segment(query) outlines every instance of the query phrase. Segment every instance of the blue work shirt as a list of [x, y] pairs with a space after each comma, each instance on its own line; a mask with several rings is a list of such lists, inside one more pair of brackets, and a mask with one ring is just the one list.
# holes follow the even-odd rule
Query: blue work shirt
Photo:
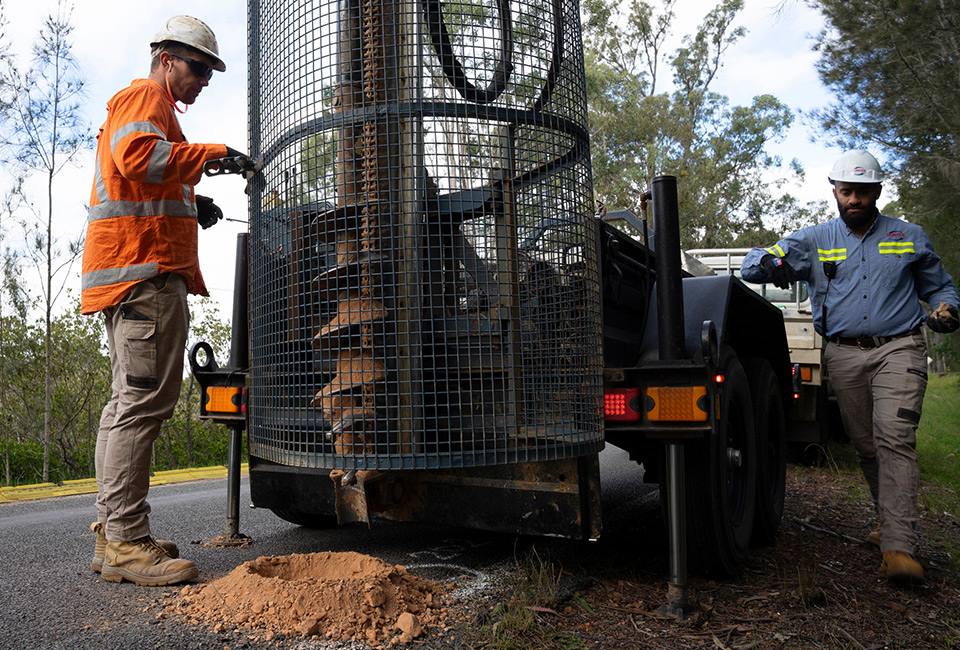
[[[815, 330], [823, 336], [860, 337], [891, 336], [908, 332], [927, 319], [921, 300], [936, 308], [941, 301], [957, 307], [960, 303], [957, 290], [922, 227], [883, 215], [879, 215], [861, 240], [839, 217], [822, 224], [804, 228], [786, 237], [770, 248], [753, 248], [741, 264], [742, 279], [756, 283], [770, 282], [770, 278], [759, 263], [767, 253], [781, 257], [796, 271], [798, 279], [807, 281], [812, 302]], [[823, 265], [826, 260], [836, 262], [836, 275], [828, 282]], [[822, 322], [824, 301], [826, 301], [826, 325]]]

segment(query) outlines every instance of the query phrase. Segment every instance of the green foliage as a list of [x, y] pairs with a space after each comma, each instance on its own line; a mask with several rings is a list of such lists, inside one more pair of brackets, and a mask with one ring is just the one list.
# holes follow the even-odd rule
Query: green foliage
[[[80, 316], [78, 305], [73, 309], [54, 319], [50, 327], [51, 353], [56, 362], [50, 378], [52, 447], [49, 481], [92, 476], [96, 423], [109, 393], [109, 361], [104, 355], [101, 344], [102, 326], [99, 321]], [[2, 412], [2, 444], [42, 444], [44, 417], [44, 349], [45, 329], [42, 323], [28, 323], [11, 315], [2, 320], [2, 390], [0, 396], [0, 408]], [[12, 467], [7, 475], [5, 466], [5, 481], [15, 481], [15, 473]]]
[[844, 147], [873, 145], [887, 155], [888, 182], [896, 187], [898, 213], [913, 222], [923, 225], [954, 279], [960, 271], [960, 151], [957, 140], [960, 135], [960, 95], [957, 91], [957, 71], [960, 66], [960, 3], [935, 0], [815, 0], [815, 5], [823, 12], [828, 28], [820, 36], [817, 47], [821, 55], [817, 67], [822, 80], [834, 93], [834, 104], [814, 114], [825, 127], [825, 140]]
[[[0, 238], [3, 242], [0, 293], [0, 474], [6, 484], [92, 477], [99, 416], [110, 395], [111, 369], [105, 344], [102, 316], [86, 317], [79, 314], [79, 301], [63, 288], [80, 251], [78, 240], [61, 247], [53, 236], [53, 206], [54, 176], [94, 143], [83, 117], [83, 80], [72, 54], [72, 11], [66, 1], [60, 0], [37, 34], [29, 65], [22, 65], [11, 55], [5, 35], [7, 27], [0, 3], [0, 158], [15, 181], [0, 203]], [[196, 420], [199, 410], [196, 384], [191, 376], [185, 380], [183, 394], [174, 417], [165, 424], [156, 455], [158, 469], [203, 464], [221, 464], [227, 459], [224, 428]], [[190, 337], [209, 341], [222, 364], [228, 359], [230, 332], [210, 300], [200, 300], [196, 305]], [[24, 181], [36, 172], [46, 179], [46, 202], [34, 202], [24, 192]], [[22, 277], [33, 267], [41, 287], [39, 298], [29, 292]], [[2, 237], [12, 230], [22, 234], [23, 245], [16, 247]], [[53, 310], [60, 297], [70, 306]], [[36, 450], [43, 449], [38, 461]]]
[[[54, 236], [54, 178], [94, 142], [83, 115], [84, 83], [72, 51], [72, 9], [60, 0], [54, 12], [48, 15], [33, 44], [31, 65], [21, 67], [13, 57], [6, 57], [0, 64], [0, 88], [2, 92], [3, 128], [0, 132], [0, 149], [13, 160], [14, 187], [8, 196], [19, 197], [16, 207], [8, 200], [11, 212], [18, 209], [26, 215], [18, 218], [24, 241], [19, 257], [34, 267], [41, 284], [45, 319], [44, 323], [43, 402], [44, 480], [48, 477], [52, 441], [54, 437], [52, 414], [53, 387], [51, 366], [53, 362], [52, 326], [53, 306], [62, 293], [72, 265], [81, 252], [80, 240], [68, 241], [64, 250]], [[38, 209], [24, 191], [24, 181], [36, 173], [42, 174], [47, 182], [45, 200]]]
[[[97, 431], [102, 410], [110, 395], [111, 371], [105, 342], [102, 316], [82, 316], [79, 312], [79, 300], [67, 294], [72, 303], [71, 309], [53, 320], [50, 328], [53, 358], [51, 414], [52, 430], [49, 481], [57, 481], [91, 477], [95, 475], [94, 460]], [[29, 321], [15, 313], [0, 317], [0, 455], [3, 459], [1, 472], [3, 484], [43, 483], [43, 382], [44, 336], [42, 323]], [[184, 377], [180, 398], [173, 416], [164, 423], [155, 446], [152, 469], [156, 471], [196, 466], [221, 465], [226, 462], [228, 431], [221, 425], [199, 420], [199, 389], [191, 374]], [[193, 316], [189, 341], [205, 340], [211, 344], [219, 361], [225, 364], [229, 355], [230, 327], [221, 320], [217, 309], [207, 298], [193, 302]]]
[[[681, 46], [669, 57], [663, 52], [674, 16], [674, 1], [664, 3], [659, 14], [644, 0], [618, 5], [602, 0], [585, 0], [585, 61], [595, 190], [599, 199], [610, 207], [635, 209], [654, 175], [669, 174], [678, 177], [682, 244], [687, 248], [767, 244], [789, 228], [819, 221], [825, 208], [818, 203], [803, 205], [782, 190], [790, 177], [801, 179], [804, 171], [795, 159], [779, 180], [769, 181], [771, 173], [782, 169], [782, 160], [767, 153], [766, 144], [783, 137], [794, 119], [791, 110], [772, 95], [757, 95], [749, 106], [730, 106], [728, 98], [710, 90], [725, 54], [746, 32], [733, 24], [744, 3], [739, 0], [724, 0], [708, 13], [695, 33], [684, 38]], [[661, 89], [660, 69], [666, 62], [672, 69], [672, 92]]]

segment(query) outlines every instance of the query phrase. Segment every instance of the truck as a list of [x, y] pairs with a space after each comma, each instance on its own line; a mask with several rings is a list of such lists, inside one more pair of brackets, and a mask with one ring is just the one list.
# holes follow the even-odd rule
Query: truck
[[[823, 358], [824, 340], [814, 329], [812, 308], [806, 282], [796, 280], [790, 288], [782, 289], [766, 283], [760, 284], [745, 282], [747, 286], [779, 308], [783, 314], [792, 365], [791, 376], [792, 393], [786, 405], [787, 415], [787, 440], [795, 457], [806, 460], [816, 460], [826, 448], [829, 438], [843, 428], [834, 414], [836, 409], [829, 378]], [[705, 248], [686, 250], [688, 254], [719, 274], [732, 274], [739, 277], [741, 264], [750, 248]]]
[[[737, 573], [751, 544], [772, 542], [782, 517], [785, 485], [785, 405], [791, 391], [790, 360], [782, 312], [731, 275], [695, 276], [681, 269], [676, 177], [662, 173], [640, 195], [640, 237], [629, 236], [608, 213], [595, 215], [578, 10], [570, 2], [495, 3], [497, 9], [357, 1], [318, 3], [311, 11], [254, 0], [249, 3], [250, 151], [259, 164], [248, 180], [249, 228], [238, 238], [231, 355], [221, 368], [207, 343], [197, 343], [188, 358], [202, 390], [201, 414], [230, 428], [226, 543], [237, 536], [241, 435], [246, 432], [251, 500], [284, 520], [310, 527], [388, 520], [434, 522], [517, 534], [596, 539], [602, 534], [599, 453], [606, 443], [622, 448], [638, 463], [637, 480], [657, 482], [663, 496], [670, 542], [669, 613], [685, 610], [687, 569], [719, 576]], [[210, 162], [209, 175], [232, 171], [237, 161]]]

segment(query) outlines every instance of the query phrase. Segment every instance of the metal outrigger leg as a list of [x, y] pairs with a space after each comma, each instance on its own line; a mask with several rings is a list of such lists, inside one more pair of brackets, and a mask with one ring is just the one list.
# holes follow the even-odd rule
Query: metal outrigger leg
[[227, 462], [227, 500], [226, 529], [223, 535], [213, 538], [208, 544], [209, 546], [224, 547], [249, 546], [253, 543], [250, 537], [239, 532], [239, 501], [240, 497], [241, 449], [243, 425], [229, 425], [228, 457]]
[[237, 242], [232, 329], [231, 340], [231, 353], [228, 367], [220, 368], [215, 361], [211, 345], [205, 342], [198, 342], [192, 348], [189, 355], [191, 368], [201, 387], [200, 419], [210, 419], [226, 425], [229, 431], [227, 466], [228, 470], [227, 481], [228, 486], [226, 524], [226, 529], [224, 533], [208, 542], [207, 546], [224, 547], [248, 546], [252, 544], [251, 538], [239, 532], [239, 512], [242, 434], [246, 426], [245, 402], [244, 398], [249, 364], [247, 308], [248, 233], [239, 233]]
[[[670, 576], [667, 588], [667, 602], [657, 611], [662, 615], [683, 620], [690, 612], [687, 588], [687, 566], [684, 458], [684, 449], [682, 443], [673, 442], [666, 445], [667, 462], [666, 471], [670, 560]], [[657, 298], [660, 311], [658, 330], [659, 354], [661, 362], [681, 360], [685, 355], [685, 342], [682, 281], [679, 256], [659, 255], [656, 259], [657, 283]], [[651, 182], [655, 228], [656, 251], [680, 250], [679, 215], [677, 196], [677, 179], [672, 176], [657, 176]]]

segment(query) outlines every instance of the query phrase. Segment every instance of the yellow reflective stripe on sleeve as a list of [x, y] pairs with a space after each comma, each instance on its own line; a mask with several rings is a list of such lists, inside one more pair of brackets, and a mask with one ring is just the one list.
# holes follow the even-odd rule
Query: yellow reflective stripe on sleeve
[[844, 261], [847, 257], [847, 248], [839, 248], [837, 249], [818, 249], [819, 261]]
[[894, 254], [915, 253], [915, 249], [914, 242], [881, 242], [879, 245], [879, 254]]
[[765, 250], [770, 253], [779, 257], [783, 257], [785, 254], [781, 247], [778, 245], [773, 245], [775, 246], [765, 249]]

